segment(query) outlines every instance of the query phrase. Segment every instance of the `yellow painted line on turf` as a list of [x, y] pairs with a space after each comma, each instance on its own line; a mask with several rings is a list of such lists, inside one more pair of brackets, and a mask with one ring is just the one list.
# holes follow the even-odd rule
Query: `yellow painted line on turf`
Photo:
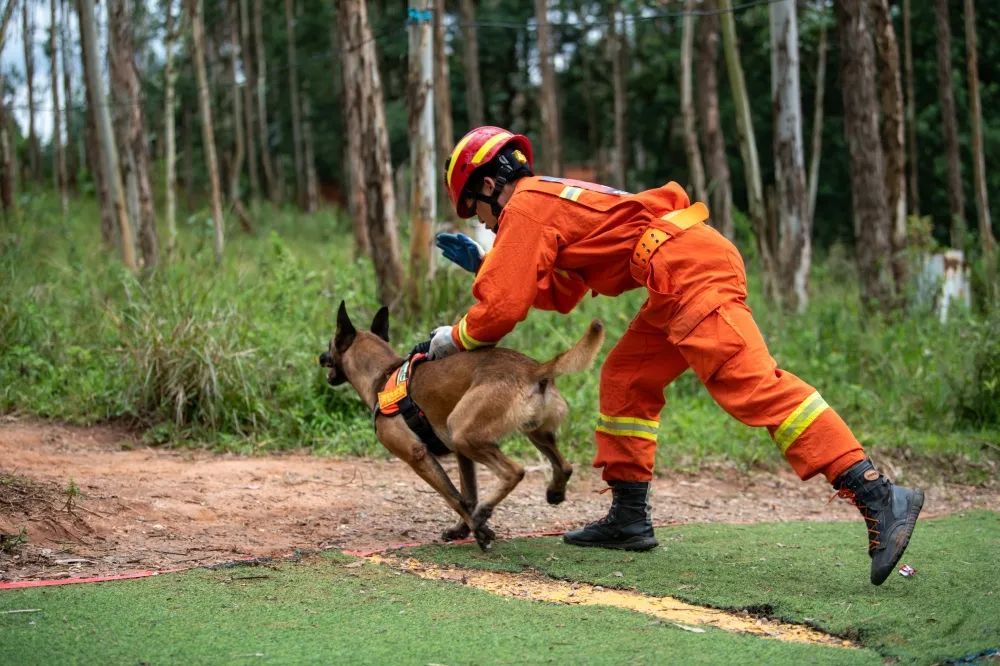
[[747, 634], [790, 642], [857, 648], [856, 644], [809, 627], [740, 613], [693, 605], [671, 597], [657, 597], [644, 595], [633, 591], [612, 589], [581, 583], [573, 583], [552, 579], [531, 572], [513, 573], [485, 571], [429, 564], [412, 558], [405, 559], [382, 555], [374, 555], [366, 558], [370, 562], [412, 574], [424, 579], [452, 581], [503, 596], [550, 603], [605, 606], [645, 613], [689, 631], [702, 632], [706, 626], [729, 632]]

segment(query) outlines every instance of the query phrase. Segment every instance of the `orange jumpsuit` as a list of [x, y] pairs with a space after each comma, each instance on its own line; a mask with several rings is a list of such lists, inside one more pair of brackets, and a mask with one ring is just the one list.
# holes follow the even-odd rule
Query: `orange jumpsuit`
[[595, 466], [602, 468], [604, 480], [643, 481], [651, 480], [660, 413], [665, 403], [664, 388], [690, 367], [722, 408], [746, 425], [766, 427], [797, 474], [804, 479], [823, 472], [830, 481], [865, 456], [861, 446], [841, 418], [808, 383], [776, 366], [746, 304], [746, 277], [742, 259], [735, 246], [704, 222], [709, 213], [702, 203], [691, 206], [684, 190], [675, 182], [634, 195], [591, 183], [545, 177], [529, 177], [516, 181], [514, 192], [502, 211], [494, 247], [485, 257], [472, 288], [477, 302], [453, 329], [453, 340], [460, 350], [495, 344], [535, 307], [567, 313], [589, 292], [612, 296], [644, 286], [649, 296], [602, 366]]

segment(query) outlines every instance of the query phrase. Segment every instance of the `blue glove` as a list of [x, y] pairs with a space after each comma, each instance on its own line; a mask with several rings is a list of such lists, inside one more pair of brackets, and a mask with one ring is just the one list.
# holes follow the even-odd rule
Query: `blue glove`
[[476, 273], [483, 262], [485, 251], [476, 241], [461, 233], [438, 233], [435, 237], [436, 246], [441, 249], [445, 257], [467, 271]]

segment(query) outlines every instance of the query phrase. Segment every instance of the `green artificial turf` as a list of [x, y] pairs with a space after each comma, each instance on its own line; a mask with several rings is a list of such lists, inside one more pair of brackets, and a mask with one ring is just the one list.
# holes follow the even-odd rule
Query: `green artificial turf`
[[514, 571], [530, 568], [558, 578], [635, 589], [646, 594], [674, 596], [696, 604], [755, 611], [791, 622], [807, 623], [837, 635], [852, 638], [885, 656], [916, 663], [944, 662], [1000, 647], [1000, 584], [996, 566], [1000, 545], [1000, 514], [980, 510], [946, 518], [920, 521], [903, 560], [918, 571], [911, 579], [894, 573], [880, 588], [870, 585], [864, 523], [785, 523], [743, 526], [716, 524], [670, 527], [656, 531], [661, 547], [647, 553], [627, 553], [569, 546], [554, 538], [501, 541], [488, 553], [482, 553], [473, 545], [454, 547], [421, 547], [404, 554], [441, 563]]
[[[0, 592], [0, 664], [421, 664], [516, 664], [539, 663], [635, 664], [695, 663], [879, 664], [879, 656], [870, 651], [795, 644], [712, 630], [695, 634], [640, 613], [609, 608], [568, 606], [504, 598], [454, 583], [429, 581], [340, 555], [275, 566], [199, 570], [138, 580]], [[9, 613], [5, 611], [38, 608], [35, 613]]]

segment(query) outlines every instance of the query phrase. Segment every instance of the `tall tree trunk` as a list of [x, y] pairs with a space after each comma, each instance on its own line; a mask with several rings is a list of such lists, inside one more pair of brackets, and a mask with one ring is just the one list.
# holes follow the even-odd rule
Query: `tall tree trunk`
[[194, 50], [193, 56], [196, 75], [202, 128], [203, 147], [210, 184], [211, 203], [214, 228], [214, 250], [216, 262], [221, 264], [224, 247], [224, 224], [222, 206], [222, 199], [215, 143], [210, 94], [205, 64], [205, 41], [202, 8], [202, 0], [187, 0], [188, 8], [191, 24]]
[[175, 123], [176, 105], [175, 101], [176, 73], [174, 63], [174, 51], [179, 29], [175, 22], [174, 7], [174, 0], [166, 0], [164, 7], [166, 15], [166, 33], [164, 39], [165, 58], [164, 111], [166, 153], [165, 162], [165, 199], [167, 234], [167, 249], [168, 257], [172, 257], [176, 250], [177, 235], [176, 214], [176, 140]]
[[[435, 132], [437, 153], [434, 176], [438, 175], [445, 160], [449, 158], [455, 142], [452, 114], [452, 107], [450, 91], [450, 74], [446, 46], [446, 34], [444, 22], [446, 11], [445, 0], [434, 0], [434, 68]], [[450, 205], [446, 187], [438, 189], [438, 216], [455, 219], [454, 211]]]
[[110, 71], [120, 105], [121, 150], [125, 160], [127, 179], [135, 201], [136, 215], [132, 218], [138, 230], [138, 239], [145, 269], [153, 268], [158, 260], [158, 242], [149, 164], [149, 148], [146, 142], [145, 121], [138, 71], [135, 64], [135, 52], [133, 30], [134, 0], [108, 0], [109, 30], [109, 45], [114, 54], [110, 61]]
[[301, 103], [299, 94], [295, 29], [295, 0], [285, 0], [285, 22], [287, 41], [288, 65], [288, 79], [290, 91], [290, 97], [295, 175], [296, 204], [303, 210], [307, 209], [305, 192], [306, 188], [305, 163], [303, 156], [301, 109]]
[[226, 4], [226, 19], [229, 26], [230, 58], [229, 84], [232, 92], [232, 104], [231, 109], [233, 132], [233, 155], [229, 178], [229, 200], [238, 211], [243, 212], [242, 197], [240, 189], [243, 167], [246, 153], [245, 136], [243, 121], [244, 117], [242, 106], [243, 96], [238, 77], [239, 64], [242, 58], [242, 52], [238, 24], [238, 4], [234, 1]]
[[254, 102], [254, 84], [255, 80], [254, 71], [255, 66], [251, 44], [249, 5], [248, 0], [239, 0], [240, 46], [244, 71], [243, 97], [244, 123], [251, 202], [256, 201], [260, 196], [260, 178], [258, 162]]
[[948, 192], [950, 215], [950, 238], [952, 246], [958, 249], [964, 249], [966, 229], [957, 125], [952, 79], [951, 58], [951, 32], [949, 22], [948, 0], [935, 0], [938, 88], [942, 119], [942, 126], [947, 164]]
[[315, 144], [312, 119], [313, 115], [310, 88], [307, 81], [303, 87], [302, 95], [303, 111], [303, 152], [306, 183], [305, 199], [306, 203], [306, 212], [313, 213], [317, 211], [319, 206], [319, 190], [315, 154]]
[[[2, 68], [0, 68], [0, 201], [5, 215], [12, 213], [15, 207], [13, 166], [13, 147], [9, 131], [10, 115], [6, 106], [5, 79]], [[14, 0], [7, 0], [0, 22], [0, 60], [5, 47], [7, 30], [16, 4]]]
[[892, 249], [892, 268], [898, 294], [903, 294], [907, 280], [907, 264], [906, 255], [907, 227], [905, 155], [904, 136], [904, 107], [901, 81], [899, 50], [887, 0], [871, 0], [870, 12], [872, 12], [882, 121], [882, 143], [885, 159], [885, 169], [887, 201], [892, 221], [891, 243]]
[[[185, 206], [190, 212], [194, 207], [194, 113], [189, 105], [184, 105], [183, 126], [183, 162], [182, 166], [184, 186]], [[183, 2], [181, 8], [183, 12]]]
[[24, 57], [26, 78], [25, 82], [28, 104], [28, 123], [29, 127], [27, 140], [28, 172], [32, 181], [40, 178], [40, 154], [39, 143], [36, 130], [36, 105], [34, 83], [34, 14], [31, 0], [22, 0], [22, 18]]
[[815, 210], [818, 187], [819, 166], [821, 159], [823, 127], [824, 123], [824, 107], [828, 42], [827, 29], [825, 22], [821, 28], [818, 46], [814, 108], [811, 141], [810, 163], [808, 175], [808, 189], [807, 216], [813, 228], [815, 228]]
[[863, 303], [869, 308], [887, 310], [896, 302], [889, 258], [891, 254], [891, 225], [885, 186], [885, 166], [878, 124], [879, 105], [876, 93], [875, 49], [872, 40], [873, 27], [868, 12], [868, 0], [842, 0], [836, 4], [841, 54], [841, 86], [843, 97], [845, 132], [849, 152], [853, 210], [857, 235], [856, 248]]
[[618, 26], [618, 14], [620, 2], [611, 2], [609, 7], [608, 40], [609, 54], [611, 61], [613, 98], [614, 134], [614, 144], [611, 162], [611, 184], [620, 189], [625, 189], [627, 169], [626, 158], [628, 144], [626, 122], [627, 118], [625, 68], [625, 36]]
[[60, 195], [61, 208], [64, 216], [68, 211], [68, 198], [66, 178], [66, 162], [62, 135], [63, 119], [59, 97], [60, 86], [59, 67], [59, 53], [57, 37], [58, 27], [56, 7], [57, 0], [50, 0], [50, 37], [49, 41], [50, 55], [50, 75], [53, 110], [53, 124], [52, 143], [55, 153], [55, 162], [53, 170], [54, 180]]
[[561, 137], [555, 72], [553, 64], [552, 43], [548, 18], [548, 0], [535, 0], [536, 33], [541, 79], [540, 103], [543, 143], [543, 171], [549, 174], [559, 176], [562, 172]]
[[697, 53], [695, 64], [698, 85], [696, 89], [696, 101], [707, 170], [707, 187], [711, 208], [711, 222], [723, 235], [730, 239], [734, 238], [734, 226], [732, 216], [732, 187], [719, 111], [718, 74], [719, 18], [713, 13], [717, 8], [716, 0], [708, 0], [704, 6], [705, 14], [698, 18], [696, 37]]
[[780, 269], [782, 302], [792, 309], [802, 313], [808, 304], [808, 279], [811, 262], [811, 224], [808, 216], [803, 148], [797, 19], [795, 0], [780, 0], [769, 5], [772, 64], [772, 106], [774, 126], [773, 143], [777, 200], [775, 206], [778, 213], [777, 221], [780, 239], [778, 252]]
[[731, 0], [719, 0], [719, 6], [723, 46], [730, 85], [736, 110], [737, 129], [747, 188], [749, 212], [761, 260], [765, 292], [771, 300], [778, 300], [775, 259], [769, 241], [768, 217], [764, 202], [761, 172], [750, 110], [748, 93], [740, 60]]
[[684, 143], [690, 179], [697, 201], [708, 201], [704, 168], [698, 142], [698, 131], [693, 96], [693, 67], [692, 62], [694, 47], [694, 0], [686, 0], [683, 20], [680, 61], [681, 74], [680, 78], [681, 84], [680, 102], [683, 125]]
[[408, 87], [409, 109], [410, 159], [412, 178], [412, 192], [410, 210], [411, 231], [409, 293], [411, 303], [418, 306], [422, 302], [421, 293], [433, 274], [433, 256], [430, 250], [436, 212], [436, 191], [437, 175], [435, 153], [433, 54], [433, 27], [430, 16], [422, 13], [426, 6], [426, 0], [409, 0], [410, 14], [420, 16], [421, 20], [411, 20], [409, 27], [409, 70]]
[[394, 306], [401, 295], [402, 269], [397, 231], [396, 206], [392, 180], [392, 170], [382, 88], [374, 42], [368, 18], [365, 0], [341, 0], [338, 6], [342, 48], [344, 56], [344, 86], [352, 90], [345, 96], [360, 108], [356, 112], [346, 114], [349, 122], [348, 132], [359, 135], [364, 169], [361, 180], [364, 185], [368, 234], [375, 268], [377, 296], [381, 303]]
[[361, 100], [356, 97], [356, 87], [347, 83], [360, 78], [358, 59], [343, 40], [338, 31], [338, 21], [334, 20], [330, 23], [332, 51], [340, 56], [340, 75], [339, 80], [344, 111], [344, 132], [346, 136], [344, 151], [344, 168], [342, 172], [345, 178], [348, 209], [348, 214], [351, 220], [354, 242], [354, 257], [369, 256], [371, 251], [367, 228], [367, 210], [365, 198], [365, 191], [362, 175], [364, 171], [364, 160], [358, 132], [362, 126], [361, 109]]
[[471, 129], [485, 124], [485, 118], [484, 101], [480, 73], [477, 28], [475, 24], [475, 12], [473, 0], [459, 0], [464, 51], [464, 62], [466, 101], [468, 116], [468, 123]]
[[912, 53], [912, 36], [910, 4], [912, 0], [903, 0], [904, 59], [906, 95], [905, 121], [907, 128], [907, 138], [906, 143], [908, 157], [909, 209], [916, 216], [920, 216], [920, 202], [918, 182], [918, 170], [915, 107], [914, 71]]
[[969, 106], [974, 178], [974, 186], [980, 243], [991, 274], [995, 269], [996, 241], [992, 231], [985, 168], [981, 107], [979, 87], [976, 21], [975, 8], [972, 0], [964, 0], [964, 21], [969, 94]]
[[68, 0], [61, 0], [61, 13], [63, 20], [60, 26], [60, 34], [63, 96], [65, 107], [66, 162], [67, 186], [71, 192], [76, 193], [78, 189], [79, 155], [78, 139], [74, 123], [72, 75], [70, 63], [74, 60], [71, 56], [72, 46], [70, 27], [71, 20]]
[[268, 195], [272, 201], [280, 201], [281, 193], [271, 156], [268, 129], [266, 90], [266, 64], [263, 31], [263, 11], [262, 0], [253, 0], [256, 88], [257, 118], [261, 159]]
[[135, 252], [135, 241], [131, 225], [127, 215], [117, 149], [112, 131], [108, 100], [105, 94], [99, 66], [94, 11], [94, 0], [78, 0], [78, 11], [87, 88], [96, 129], [98, 148], [108, 193], [107, 202], [110, 206], [107, 215], [117, 221], [120, 239], [123, 262], [128, 269], [134, 272], [138, 269]]

